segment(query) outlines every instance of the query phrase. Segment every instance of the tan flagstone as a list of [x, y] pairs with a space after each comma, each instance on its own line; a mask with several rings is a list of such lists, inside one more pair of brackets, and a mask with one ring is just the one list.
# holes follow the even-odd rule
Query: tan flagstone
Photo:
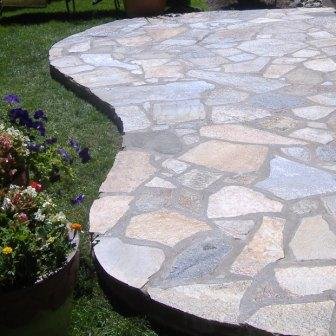
[[264, 217], [261, 226], [252, 239], [245, 247], [242, 252], [237, 258], [233, 264], [231, 269], [233, 273], [249, 276], [254, 276], [260, 272], [267, 265], [280, 259], [284, 258], [283, 243], [283, 231], [285, 223], [285, 219], [278, 218]]
[[126, 236], [130, 238], [149, 240], [158, 242], [172, 247], [182, 240], [202, 231], [206, 231], [211, 229], [209, 225], [204, 222], [202, 222], [175, 212], [170, 212], [166, 210], [159, 211], [139, 215], [132, 218], [126, 230]]
[[237, 324], [240, 312], [240, 306], [241, 300], [247, 288], [251, 285], [251, 281], [238, 281], [219, 284], [196, 284], [173, 287], [174, 288], [163, 289], [156, 287], [150, 287], [148, 290], [150, 297], [154, 300], [188, 313], [202, 318], [208, 320]]
[[307, 217], [303, 219], [293, 239], [290, 244], [290, 246], [296, 259], [299, 260], [334, 259], [336, 259], [336, 236], [330, 229], [328, 223], [324, 220], [322, 216], [315, 216], [313, 217]]
[[283, 209], [281, 203], [270, 199], [261, 193], [242, 186], [228, 186], [221, 189], [209, 197], [208, 212], [208, 218], [232, 217], [240, 216], [252, 213], [269, 212], [279, 212]]
[[290, 145], [301, 145], [306, 143], [300, 140], [296, 140], [265, 131], [248, 127], [243, 125], [235, 124], [223, 124], [221, 125], [216, 125], [206, 126], [201, 128], [200, 132], [202, 136], [235, 142], [241, 142], [253, 144], [267, 144]]
[[331, 336], [330, 332], [329, 332], [332, 315], [335, 304], [333, 301], [325, 301], [323, 302], [315, 302], [294, 304], [274, 305], [267, 306], [260, 309], [251, 317], [247, 321], [248, 324], [260, 329], [276, 334], [280, 334], [304, 336]]
[[108, 174], [106, 179], [100, 188], [100, 192], [130, 192], [134, 191], [137, 187], [149, 178], [155, 173], [156, 169], [150, 163], [150, 155], [149, 153], [132, 150], [125, 150], [127, 151], [122, 151], [117, 154], [114, 165]]
[[103, 234], [110, 229], [112, 229], [118, 221], [126, 212], [129, 208], [130, 203], [134, 197], [130, 196], [121, 196], [108, 196], [100, 198], [94, 201], [90, 211], [89, 219], [90, 223], [90, 232], [98, 233]]
[[261, 166], [266, 158], [268, 151], [267, 147], [255, 145], [250, 145], [232, 144], [227, 142], [212, 140], [200, 144], [190, 150], [179, 158], [188, 162], [213, 168], [223, 171], [238, 173], [244, 173], [257, 171]]

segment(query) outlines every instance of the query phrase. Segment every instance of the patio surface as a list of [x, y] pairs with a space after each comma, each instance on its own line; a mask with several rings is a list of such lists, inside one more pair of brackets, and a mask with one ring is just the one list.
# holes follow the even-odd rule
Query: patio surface
[[334, 139], [336, 128], [336, 17], [331, 8], [318, 9], [269, 10], [195, 13], [179, 16], [115, 21], [70, 37], [54, 45], [50, 51], [50, 63], [53, 76], [111, 114], [124, 132], [123, 141], [125, 149], [118, 154], [114, 165], [100, 189], [101, 195], [93, 204], [90, 215], [90, 231], [98, 237], [94, 253], [105, 282], [113, 287], [122, 288], [118, 295], [126, 301], [141, 302], [142, 309], [155, 319], [178, 329], [201, 334], [230, 335], [253, 335], [262, 331], [283, 335], [322, 336], [336, 336], [335, 290], [336, 286], [336, 143]]

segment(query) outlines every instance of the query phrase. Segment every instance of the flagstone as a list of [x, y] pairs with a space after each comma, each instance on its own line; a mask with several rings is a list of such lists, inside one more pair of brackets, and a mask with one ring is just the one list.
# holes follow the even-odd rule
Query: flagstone
[[316, 71], [327, 72], [335, 71], [336, 69], [336, 64], [332, 59], [328, 58], [326, 59], [318, 59], [305, 62], [304, 61], [304, 66], [306, 66], [308, 68]]
[[100, 188], [100, 192], [132, 192], [155, 173], [156, 169], [151, 165], [150, 160], [150, 155], [149, 153], [132, 150], [126, 150], [118, 153], [115, 160], [114, 165], [108, 174], [106, 179], [103, 183]]
[[224, 233], [237, 239], [243, 240], [247, 238], [248, 235], [254, 227], [256, 223], [252, 220], [240, 220], [236, 219], [238, 220], [216, 220], [215, 223], [218, 228]]
[[290, 246], [296, 259], [299, 260], [336, 259], [336, 235], [331, 231], [327, 222], [320, 216], [308, 217], [303, 219], [295, 235], [290, 244]]
[[230, 282], [218, 284], [197, 284], [180, 286], [164, 289], [156, 287], [150, 287], [148, 290], [150, 297], [154, 300], [166, 305], [185, 312], [202, 318], [208, 320], [234, 324], [238, 324], [240, 311], [239, 307], [244, 294], [250, 285], [251, 281], [237, 281], [233, 282]]
[[315, 302], [291, 304], [271, 305], [260, 308], [257, 312], [246, 321], [248, 325], [251, 325], [259, 329], [265, 330], [271, 333], [278, 334], [286, 334], [304, 336], [331, 336], [329, 331], [332, 317], [333, 310], [335, 305], [334, 301], [323, 301], [321, 302]]
[[157, 248], [145, 246], [141, 246], [123, 243], [120, 239], [111, 237], [99, 237], [97, 244], [94, 244], [93, 250], [96, 258], [103, 269], [112, 277], [135, 288], [141, 288], [148, 282], [149, 278], [155, 274], [160, 268], [165, 258], [163, 251]]
[[240, 216], [254, 213], [275, 212], [281, 212], [282, 208], [282, 204], [281, 203], [270, 199], [261, 193], [245, 187], [239, 186], [228, 186], [222, 188], [216, 193], [212, 194], [209, 198], [209, 204], [207, 213], [209, 218], [232, 217]]
[[269, 66], [264, 73], [264, 77], [269, 78], [279, 78], [281, 77], [290, 71], [296, 68], [292, 65], [279, 65], [273, 64]]
[[168, 271], [165, 279], [171, 280], [195, 279], [204, 276], [209, 276], [218, 266], [230, 252], [232, 248], [228, 242], [218, 237], [216, 238], [207, 238], [199, 242], [193, 244], [186, 249], [181, 251], [173, 261], [171, 266]]
[[98, 199], [94, 201], [91, 207], [90, 212], [90, 232], [99, 233], [103, 234], [114, 227], [122, 216], [126, 213], [130, 206], [131, 201], [135, 198], [132, 196], [123, 196], [106, 196]]
[[326, 144], [330, 142], [334, 139], [333, 134], [333, 132], [326, 130], [316, 129], [318, 128], [305, 127], [307, 128], [300, 129], [290, 134], [292, 137], [304, 140]]
[[166, 180], [159, 177], [155, 177], [145, 185], [148, 187], [154, 188], [158, 188], [175, 189], [176, 187], [176, 186], [170, 182]]
[[257, 183], [256, 186], [257, 187], [272, 193], [281, 198], [286, 200], [290, 200], [328, 193], [332, 192], [336, 192], [336, 176], [325, 171], [306, 165], [280, 157], [276, 157], [270, 161], [270, 176], [264, 180]]
[[309, 162], [311, 158], [311, 156], [310, 152], [307, 148], [303, 147], [289, 147], [285, 148], [282, 148], [281, 151], [285, 154], [294, 158], [305, 162]]
[[336, 106], [336, 96], [334, 92], [325, 92], [308, 98], [314, 102], [325, 105], [334, 106]]
[[299, 117], [311, 120], [316, 120], [321, 119], [327, 116], [331, 113], [335, 111], [336, 111], [336, 109], [332, 107], [330, 107], [314, 105], [315, 106], [302, 107], [293, 109], [293, 113]]
[[302, 296], [309, 295], [317, 295], [329, 290], [336, 290], [336, 266], [322, 266], [320, 267], [297, 267], [281, 268], [275, 269], [275, 276], [280, 286], [284, 289], [289, 291], [294, 294]]
[[203, 170], [195, 169], [194, 169], [190, 171], [181, 176], [179, 176], [178, 180], [185, 186], [189, 187], [196, 190], [202, 190], [207, 188], [221, 177], [221, 176], [222, 175], [211, 172]]
[[286, 44], [283, 40], [270, 39], [264, 38], [266, 39], [258, 39], [244, 42], [238, 46], [239, 48], [247, 52], [250, 52], [257, 55], [264, 56], [284, 56], [287, 54], [292, 53], [301, 49], [305, 47], [305, 44], [297, 41], [295, 42], [286, 41]]
[[286, 221], [281, 218], [264, 217], [260, 227], [251, 240], [245, 247], [241, 253], [236, 259], [232, 265], [231, 269], [233, 273], [249, 276], [253, 277], [261, 271], [265, 266], [278, 260], [284, 258], [283, 243], [283, 234], [284, 226]]
[[209, 225], [204, 222], [202, 222], [175, 212], [170, 212], [166, 210], [161, 210], [155, 212], [147, 213], [136, 216], [132, 218], [126, 230], [126, 236], [130, 238], [154, 241], [172, 247], [182, 240], [187, 238], [199, 232], [210, 230]]
[[182, 105], [177, 102], [155, 103], [153, 107], [153, 117], [155, 121], [159, 124], [170, 124], [189, 121], [201, 119], [205, 119], [205, 110], [203, 104], [198, 100], [185, 100]]
[[255, 108], [240, 107], [220, 106], [213, 106], [212, 111], [211, 118], [214, 123], [245, 122], [252, 121], [258, 119], [264, 118], [270, 116], [270, 113], [266, 110]]
[[187, 162], [212, 168], [222, 171], [237, 173], [243, 173], [257, 171], [261, 166], [266, 158], [268, 151], [267, 147], [255, 145], [247, 145], [233, 144], [216, 140], [212, 140], [200, 144], [190, 150], [179, 158]]
[[200, 131], [200, 135], [210, 138], [214, 138], [228, 141], [237, 142], [241, 142], [253, 144], [264, 144], [271, 145], [269, 144], [286, 145], [296, 145], [305, 144], [304, 142], [285, 137], [272, 133], [257, 129], [252, 128], [237, 124], [226, 124], [224, 125], [215, 125], [202, 127]]

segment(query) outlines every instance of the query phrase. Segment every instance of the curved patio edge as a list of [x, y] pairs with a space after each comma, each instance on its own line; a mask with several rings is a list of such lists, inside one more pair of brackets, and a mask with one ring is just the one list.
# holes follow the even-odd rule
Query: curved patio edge
[[333, 58], [336, 41], [336, 19], [332, 9], [273, 10], [194, 13], [179, 16], [124, 20], [98, 26], [60, 41], [50, 49], [50, 70], [53, 77], [107, 114], [117, 125], [123, 136], [124, 150], [117, 154], [114, 165], [100, 188], [100, 197], [93, 203], [90, 213], [90, 230], [95, 236], [93, 252], [97, 270], [106, 293], [137, 312], [147, 314], [153, 321], [180, 332], [196, 335], [273, 335], [332, 336], [336, 327], [335, 295], [336, 273], [336, 180], [334, 159], [336, 151], [334, 139], [336, 128], [336, 63]]

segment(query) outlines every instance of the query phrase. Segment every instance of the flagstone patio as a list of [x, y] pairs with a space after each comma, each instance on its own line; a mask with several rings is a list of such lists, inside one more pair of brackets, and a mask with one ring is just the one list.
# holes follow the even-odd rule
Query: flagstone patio
[[53, 76], [111, 114], [123, 132], [124, 150], [117, 155], [114, 165], [100, 189], [100, 198], [93, 203], [90, 215], [90, 231], [97, 236], [94, 255], [107, 284], [123, 289], [118, 295], [130, 303], [141, 302], [141, 308], [153, 318], [176, 329], [204, 335], [252, 335], [267, 332], [272, 334], [310, 336], [336, 336], [336, 173], [336, 17], [332, 8], [315, 9], [269, 10], [195, 13], [178, 16], [115, 21], [72, 36], [54, 45], [50, 51], [50, 65]]

